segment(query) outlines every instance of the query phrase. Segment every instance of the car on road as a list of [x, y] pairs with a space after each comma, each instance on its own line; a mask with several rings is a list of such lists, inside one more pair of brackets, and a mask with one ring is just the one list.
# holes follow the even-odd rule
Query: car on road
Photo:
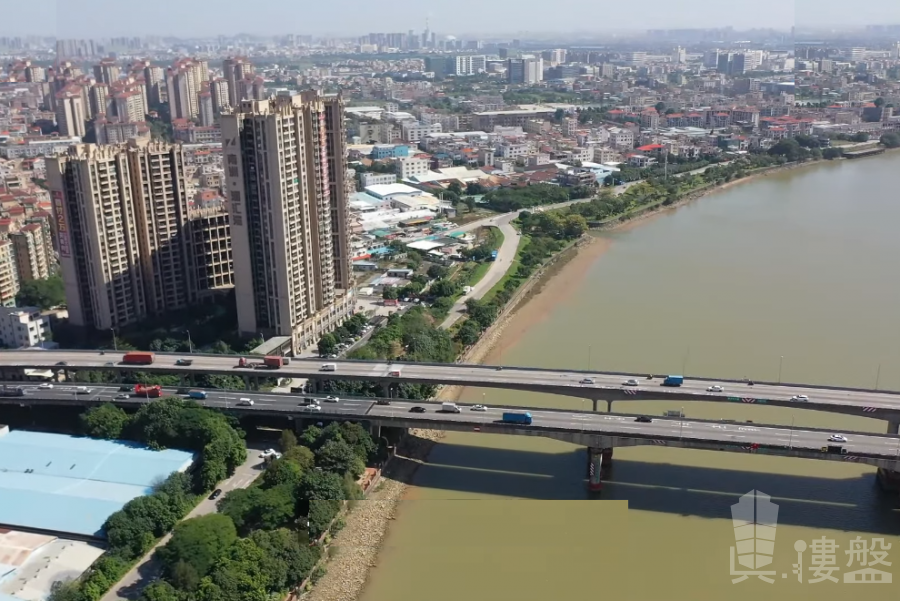
[[122, 392], [133, 392], [133, 387], [129, 385], [123, 385], [119, 387], [119, 391]]
[[810, 398], [806, 395], [793, 395], [790, 400], [793, 402], [808, 402]]
[[593, 379], [594, 378], [589, 378], [587, 377], [580, 380], [579, 384], [593, 384], [595, 383]]
[[470, 408], [471, 411], [486, 412], [488, 408], [485, 406], [481, 404], [476, 404]]
[[222, 489], [216, 489], [208, 496], [209, 500], [214, 500], [218, 498], [222, 493]]
[[713, 386], [709, 386], [706, 390], [709, 392], [715, 392], [720, 393], [724, 390], [722, 386], [718, 385], [711, 385]]
[[53, 389], [53, 384], [45, 382], [46, 383], [42, 383], [36, 388], [43, 390], [48, 390]]
[[306, 405], [304, 406], [306, 411], [321, 411], [322, 409], [320, 405]]
[[652, 419], [650, 417], [646, 416], [638, 416], [635, 420], [635, 422], [644, 423], [651, 423]]
[[425, 413], [426, 411], [427, 410], [423, 407], [419, 406], [413, 406], [409, 411], [409, 412], [414, 413]]
[[57, 366], [66, 366], [69, 364], [65, 361], [61, 361], [56, 363]]
[[267, 449], [259, 454], [259, 458], [266, 458], [273, 457], [277, 459], [281, 457], [281, 453], [279, 453], [273, 449]]
[[832, 442], [840, 442], [844, 443], [848, 442], [847, 438], [845, 436], [838, 434], [832, 434], [834, 435], [830, 436], [828, 440]]
[[252, 406], [254, 405], [254, 401], [248, 398], [240, 398], [237, 404], [240, 406]]
[[327, 402], [330, 402], [335, 403], [340, 401], [339, 397], [333, 396], [327, 396], [323, 399]]
[[104, 365], [108, 367], [112, 367], [116, 365], [115, 364], [114, 362], [106, 362]]
[[119, 393], [121, 394], [117, 394], [115, 398], [121, 400], [129, 399], [130, 397], [130, 395], [125, 393]]
[[623, 382], [623, 386], [638, 386], [639, 384], [637, 380], [633, 379], [630, 379]]
[[178, 366], [188, 366], [192, 365], [193, 360], [187, 359], [179, 359], [175, 361], [175, 365]]
[[88, 394], [92, 392], [92, 389], [82, 386], [80, 386], [76, 388], [76, 393], [79, 394]]

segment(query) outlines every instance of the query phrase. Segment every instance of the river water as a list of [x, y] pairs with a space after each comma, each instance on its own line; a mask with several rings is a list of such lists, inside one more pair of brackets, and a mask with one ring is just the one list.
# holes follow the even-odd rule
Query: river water
[[[650, 447], [616, 449], [613, 471], [599, 500], [587, 498], [583, 448], [540, 438], [450, 433], [421, 470], [391, 529], [362, 601], [573, 600], [596, 598], [643, 601], [703, 601], [777, 599], [896, 598], [900, 580], [900, 503], [874, 486], [874, 469], [846, 463]], [[558, 289], [553, 279], [539, 297], [549, 309], [539, 314], [527, 307], [515, 318], [528, 321], [524, 333], [488, 362], [512, 365], [583, 368], [769, 380], [900, 389], [900, 281], [898, 277], [900, 203], [896, 194], [900, 156], [884, 156], [817, 166], [761, 177], [651, 219], [634, 228], [603, 235], [609, 246], [570, 290]], [[755, 577], [732, 584], [729, 548], [735, 544], [729, 506], [753, 488], [766, 493], [779, 507], [777, 532], [770, 584]], [[883, 432], [884, 421], [783, 408], [684, 402], [686, 416]], [[894, 584], [868, 584], [861, 590], [843, 582], [843, 574], [863, 567], [844, 552], [858, 535], [865, 541], [880, 537], [893, 546], [886, 558], [893, 566], [872, 565], [891, 574]], [[462, 401], [581, 409], [582, 401], [547, 395], [467, 389]], [[837, 541], [834, 576], [841, 582], [810, 583], [813, 538]], [[613, 411], [657, 415], [682, 403], [616, 402]], [[806, 540], [801, 583], [793, 572], [797, 540]]]

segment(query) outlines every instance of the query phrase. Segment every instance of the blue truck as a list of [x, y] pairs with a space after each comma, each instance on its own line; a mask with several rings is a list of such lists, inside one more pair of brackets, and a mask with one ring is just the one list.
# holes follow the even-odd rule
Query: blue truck
[[527, 425], [532, 425], [532, 415], [528, 412], [522, 413], [504, 412], [502, 415], [502, 422], [507, 423], [511, 423]]
[[498, 250], [493, 250], [491, 253], [491, 261], [496, 261], [498, 254]]
[[684, 380], [683, 376], [679, 375], [670, 375], [665, 378], [662, 384], [662, 386], [678, 387], [682, 385]]

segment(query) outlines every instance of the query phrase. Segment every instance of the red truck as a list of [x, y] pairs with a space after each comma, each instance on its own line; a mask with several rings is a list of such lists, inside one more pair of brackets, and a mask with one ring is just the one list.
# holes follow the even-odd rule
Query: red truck
[[284, 363], [282, 356], [266, 356], [263, 360], [264, 366], [271, 369], [277, 369], [282, 367]]
[[146, 352], [136, 351], [134, 352], [126, 352], [122, 359], [122, 363], [136, 365], [149, 365], [153, 363], [155, 358], [155, 354], [151, 352]]
[[161, 386], [157, 385], [152, 386], [148, 386], [140, 384], [136, 384], [134, 392], [136, 396], [142, 396], [148, 398], [159, 398], [162, 394]]

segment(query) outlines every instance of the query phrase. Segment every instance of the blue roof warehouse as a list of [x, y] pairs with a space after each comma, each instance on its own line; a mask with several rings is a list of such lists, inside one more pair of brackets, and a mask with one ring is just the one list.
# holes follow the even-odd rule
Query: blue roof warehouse
[[151, 492], [153, 484], [165, 478], [173, 472], [187, 470], [193, 462], [193, 453], [176, 450], [154, 451], [135, 443], [101, 440], [56, 434], [22, 431], [10, 431], [0, 424], [0, 525], [81, 537], [102, 538], [102, 526], [108, 517], [132, 499]]

